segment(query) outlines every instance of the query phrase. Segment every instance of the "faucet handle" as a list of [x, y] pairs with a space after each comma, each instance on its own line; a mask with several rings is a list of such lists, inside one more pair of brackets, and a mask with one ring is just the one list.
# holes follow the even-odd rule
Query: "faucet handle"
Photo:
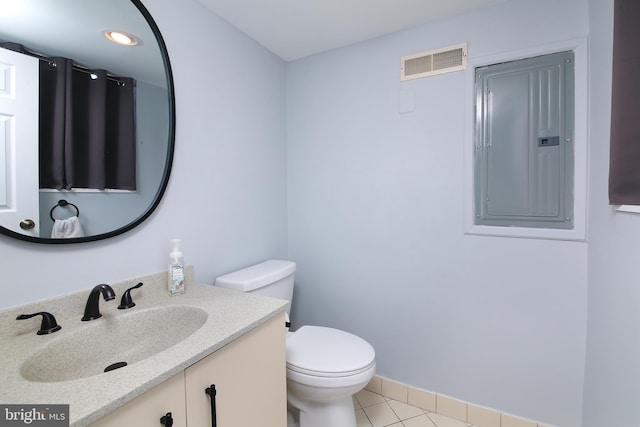
[[57, 324], [55, 317], [51, 314], [47, 312], [38, 312], [31, 314], [22, 314], [16, 317], [16, 320], [22, 320], [31, 318], [38, 315], [42, 315], [42, 320], [40, 329], [36, 334], [41, 335], [53, 333], [61, 329], [61, 326]]
[[134, 307], [136, 305], [133, 301], [130, 294], [130, 291], [134, 289], [140, 288], [143, 284], [144, 283], [140, 282], [138, 284], [126, 290], [122, 296], [120, 304], [117, 309], [126, 309]]

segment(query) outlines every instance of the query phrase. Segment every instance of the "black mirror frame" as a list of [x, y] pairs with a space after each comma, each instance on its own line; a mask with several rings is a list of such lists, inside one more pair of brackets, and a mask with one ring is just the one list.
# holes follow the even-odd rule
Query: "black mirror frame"
[[137, 219], [126, 225], [110, 232], [83, 237], [62, 239], [58, 238], [47, 238], [30, 236], [21, 234], [0, 226], [0, 234], [15, 238], [20, 240], [37, 243], [50, 244], [64, 244], [90, 242], [114, 237], [124, 233], [134, 228], [139, 225], [149, 217], [159, 204], [167, 187], [172, 166], [175, 141], [175, 95], [172, 71], [168, 53], [164, 40], [158, 27], [149, 12], [141, 2], [140, 0], [130, 0], [143, 16], [152, 30], [158, 45], [164, 64], [167, 81], [169, 115], [168, 140], [168, 144], [166, 160], [161, 184], [152, 203], [145, 212], [140, 215]]

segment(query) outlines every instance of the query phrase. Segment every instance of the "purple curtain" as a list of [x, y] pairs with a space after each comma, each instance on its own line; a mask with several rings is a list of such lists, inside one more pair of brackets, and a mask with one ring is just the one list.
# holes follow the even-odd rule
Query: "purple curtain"
[[[74, 66], [73, 60], [60, 57], [40, 57], [40, 92], [39, 146], [40, 188], [70, 189], [76, 188], [136, 190], [135, 104], [135, 80], [121, 77], [111, 78], [105, 70], [85, 70]], [[22, 53], [31, 54], [29, 50], [15, 43], [1, 43], [0, 47], [5, 47]]]
[[638, 46], [640, 39], [640, 0], [615, 0], [614, 9], [614, 30], [612, 98], [610, 146], [609, 202], [612, 205], [640, 205], [640, 50]]

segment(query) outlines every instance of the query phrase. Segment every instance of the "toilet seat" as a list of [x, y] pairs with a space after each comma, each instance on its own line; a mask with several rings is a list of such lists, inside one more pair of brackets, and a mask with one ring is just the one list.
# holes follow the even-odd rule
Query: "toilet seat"
[[[315, 326], [304, 326], [291, 333], [287, 327], [286, 340], [286, 377], [288, 406], [296, 412], [301, 427], [326, 427], [330, 426], [351, 427], [357, 426], [353, 402], [353, 395], [363, 389], [370, 381], [376, 371], [375, 351], [370, 344], [355, 335], [335, 329]], [[293, 292], [294, 284], [295, 263], [288, 261], [271, 260], [216, 278], [215, 285], [254, 293], [260, 295], [279, 298], [289, 301], [286, 310], [288, 315]]]
[[344, 331], [327, 327], [313, 326], [303, 326], [287, 338], [286, 345], [286, 356], [288, 373], [297, 373], [296, 377], [314, 377], [335, 378], [357, 376], [367, 372], [375, 366], [375, 351], [371, 345], [360, 337]]

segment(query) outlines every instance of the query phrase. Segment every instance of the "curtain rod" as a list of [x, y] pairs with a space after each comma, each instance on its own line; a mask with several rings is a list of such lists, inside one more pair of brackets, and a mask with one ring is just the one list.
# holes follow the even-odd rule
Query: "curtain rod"
[[[90, 69], [76, 63], [72, 61], [72, 66], [74, 70], [87, 74], [94, 75], [97, 79], [97, 75]], [[106, 78], [117, 83], [123, 86], [127, 84], [120, 78], [122, 77], [115, 76], [107, 72]], [[47, 63], [52, 67], [57, 67], [56, 62], [52, 61], [46, 57], [35, 54], [31, 54], [36, 58]]]
[[[49, 59], [46, 55], [34, 52], [25, 46], [21, 44], [8, 41], [5, 40], [4, 42], [9, 44], [14, 45], [20, 46], [21, 49], [17, 52], [36, 58], [47, 63], [53, 67], [57, 67], [57, 64]], [[78, 64], [71, 58], [73, 69], [87, 74], [94, 74], [91, 69], [82, 65]], [[107, 70], [107, 79], [115, 82], [119, 84], [124, 86], [125, 82], [121, 79], [125, 78], [111, 74]], [[0, 42], [3, 42], [1, 39]]]

